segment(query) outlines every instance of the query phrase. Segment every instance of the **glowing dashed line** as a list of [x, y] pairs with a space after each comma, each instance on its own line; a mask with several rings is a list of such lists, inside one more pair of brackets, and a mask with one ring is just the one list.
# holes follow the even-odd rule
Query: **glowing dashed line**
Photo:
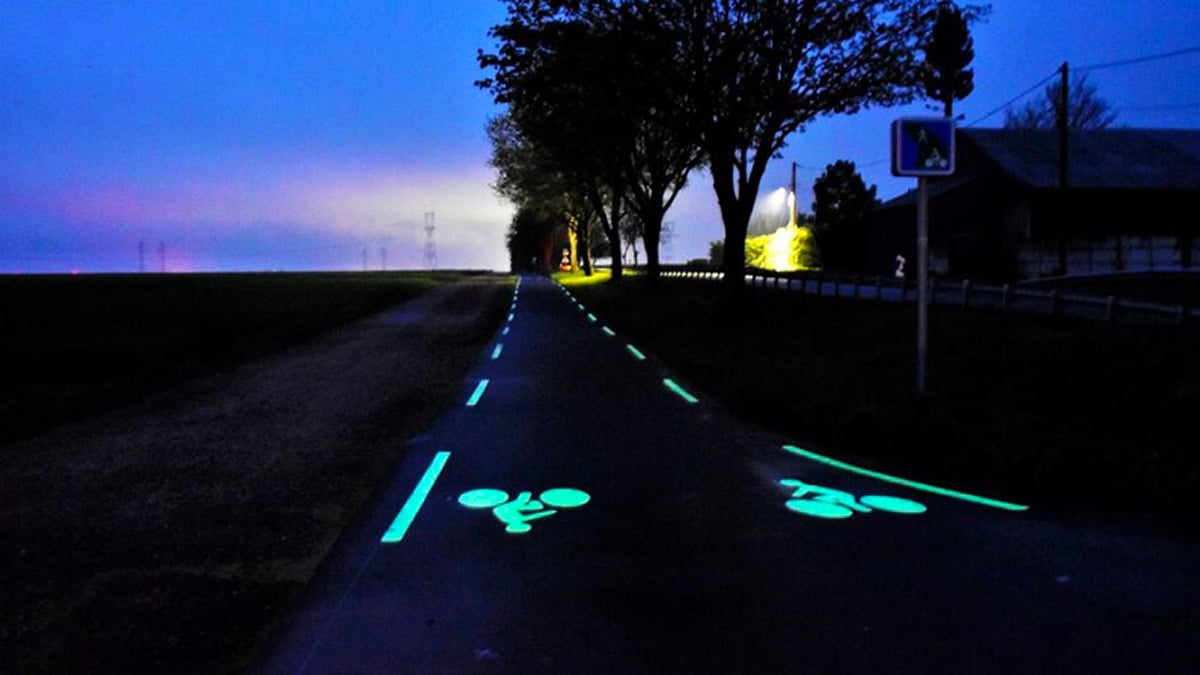
[[668, 378], [663, 380], [663, 384], [669, 389], [678, 395], [689, 404], [693, 404], [698, 403], [699, 399], [698, 399], [685, 390], [671, 379]]
[[472, 407], [478, 404], [484, 393], [489, 383], [489, 379], [482, 379], [478, 384], [470, 397], [466, 403], [466, 406]]
[[639, 350], [631, 344], [627, 344], [626, 349], [638, 360], [646, 360], [647, 357]]
[[381, 543], [396, 543], [402, 540], [418, 513], [449, 458], [451, 453], [446, 451], [439, 451], [436, 455], [394, 520], [382, 536]]
[[593, 314], [588, 312], [587, 317], [590, 322], [597, 322], [598, 318]]
[[499, 358], [503, 349], [503, 343], [500, 343], [495, 346], [491, 355], [491, 359], [495, 360]]
[[607, 335], [611, 337], [615, 336], [617, 334], [612, 329], [606, 326], [604, 326], [603, 328], [602, 326], [602, 331]]

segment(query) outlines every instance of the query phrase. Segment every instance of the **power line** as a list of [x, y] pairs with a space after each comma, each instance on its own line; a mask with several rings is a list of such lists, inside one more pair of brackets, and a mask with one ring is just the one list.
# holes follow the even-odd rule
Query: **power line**
[[1000, 106], [996, 108], [979, 118], [964, 126], [971, 127], [1006, 109], [1016, 102], [1034, 91], [1048, 82], [1058, 77], [1060, 72], [1056, 71], [1049, 75]]
[[1078, 72], [1111, 68], [1169, 58], [1193, 53], [1200, 52], [1200, 45], [1171, 52], [1134, 58], [1073, 68]]

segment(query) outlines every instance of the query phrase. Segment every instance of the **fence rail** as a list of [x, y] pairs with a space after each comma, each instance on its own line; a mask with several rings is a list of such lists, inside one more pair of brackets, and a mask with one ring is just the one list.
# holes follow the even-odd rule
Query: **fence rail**
[[[932, 303], [970, 308], [992, 308], [997, 310], [1047, 315], [1080, 317], [1110, 322], [1162, 325], [1182, 325], [1200, 321], [1200, 308], [1139, 302], [1112, 296], [1103, 297], [1025, 289], [1006, 284], [999, 286], [976, 284], [969, 280], [958, 282], [930, 280], [929, 298]], [[918, 289], [914, 281], [905, 278], [867, 277], [810, 271], [784, 272], [748, 269], [745, 278], [747, 285], [758, 288], [767, 288], [822, 296], [893, 302], [916, 302]], [[684, 265], [663, 265], [660, 269], [662, 278], [688, 279], [718, 281], [725, 277], [721, 268]]]

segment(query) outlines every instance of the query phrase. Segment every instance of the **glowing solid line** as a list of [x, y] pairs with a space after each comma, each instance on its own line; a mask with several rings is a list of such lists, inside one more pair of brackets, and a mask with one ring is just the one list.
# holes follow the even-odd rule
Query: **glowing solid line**
[[647, 357], [639, 350], [631, 344], [627, 344], [626, 348], [636, 359], [641, 360], [645, 360]]
[[672, 380], [668, 378], [663, 380], [663, 384], [669, 389], [678, 395], [690, 404], [696, 404], [699, 400], [693, 396]]
[[616, 335], [614, 331], [610, 328], [606, 326], [604, 326], [603, 328], [602, 326], [602, 331], [607, 335], [611, 337]]
[[784, 450], [819, 463], [825, 464], [835, 468], [906, 487], [960, 500], [1000, 509], [1014, 511], [1028, 511], [1028, 506], [1011, 503], [956, 491], [885, 474], [853, 465], [830, 458], [790, 445], [783, 445]]
[[494, 360], [498, 359], [501, 354], [503, 347], [503, 343], [498, 343], [495, 347], [491, 355], [491, 359]]
[[385, 532], [381, 539], [382, 543], [395, 543], [402, 540], [418, 513], [449, 458], [451, 453], [447, 451], [439, 451], [436, 455], [394, 520]]
[[482, 397], [489, 383], [489, 379], [481, 379], [474, 391], [466, 403], [469, 408], [476, 405]]

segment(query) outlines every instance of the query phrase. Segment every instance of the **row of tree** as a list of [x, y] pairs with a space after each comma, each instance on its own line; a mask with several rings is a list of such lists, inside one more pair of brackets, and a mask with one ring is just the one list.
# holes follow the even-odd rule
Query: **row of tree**
[[[518, 205], [518, 219], [528, 224], [566, 222], [572, 239], [586, 255], [596, 228], [609, 241], [615, 279], [621, 276], [622, 224], [634, 220], [643, 239], [649, 272], [656, 275], [663, 217], [693, 171], [704, 166], [711, 177], [724, 226], [726, 250], [743, 250], [751, 213], [769, 161], [783, 150], [787, 138], [822, 116], [909, 102], [924, 94], [938, 101], [952, 101], [964, 95], [962, 54], [938, 62], [932, 43], [939, 24], [951, 16], [964, 26], [987, 10], [978, 6], [959, 7], [945, 0], [508, 0], [506, 21], [490, 30], [498, 48], [479, 54], [479, 63], [490, 75], [479, 82], [506, 111], [489, 123], [498, 191]], [[745, 276], [743, 256], [724, 256], [725, 279], [737, 286]]]

